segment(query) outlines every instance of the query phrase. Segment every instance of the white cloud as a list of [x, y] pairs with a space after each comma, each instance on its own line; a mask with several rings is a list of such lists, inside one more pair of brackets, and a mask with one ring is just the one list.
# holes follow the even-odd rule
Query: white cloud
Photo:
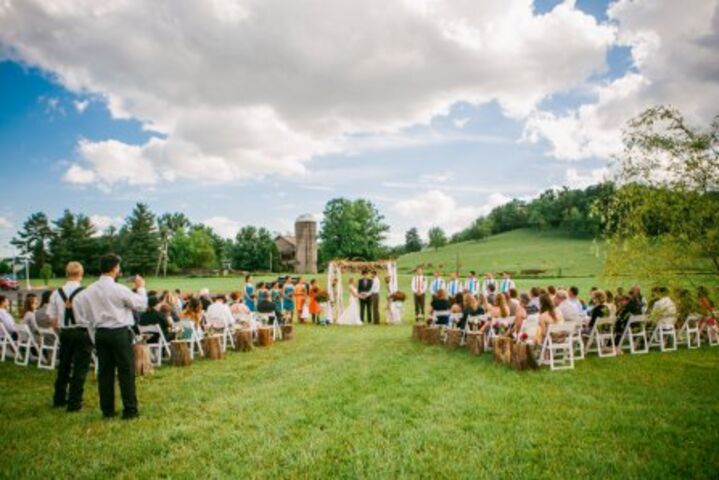
[[583, 189], [596, 184], [601, 183], [609, 179], [610, 171], [607, 167], [593, 169], [586, 171], [580, 171], [574, 168], [569, 168], [566, 172], [566, 178], [567, 186], [574, 189]]
[[453, 197], [439, 190], [431, 190], [397, 202], [392, 207], [392, 211], [411, 223], [424, 230], [434, 226], [440, 226], [448, 233], [453, 233], [463, 228], [480, 215], [480, 209], [476, 207], [459, 205]]
[[88, 216], [92, 224], [96, 227], [98, 235], [102, 233], [110, 227], [112, 226], [116, 227], [120, 227], [123, 223], [123, 218], [119, 216], [113, 217], [107, 215], [96, 214]]
[[89, 105], [90, 101], [88, 100], [76, 100], [72, 102], [75, 108], [78, 113], [83, 113]]
[[532, 1], [478, 2], [471, 0], [383, 0], [316, 2], [217, 0], [211, 2], [119, 0], [6, 0], [0, 3], [0, 41], [24, 62], [52, 72], [65, 87], [78, 94], [95, 94], [105, 99], [115, 118], [135, 118], [156, 135], [144, 145], [130, 145], [111, 139], [99, 142], [84, 141], [78, 146], [79, 161], [66, 172], [65, 181], [107, 188], [117, 184], [147, 185], [183, 179], [202, 182], [227, 181], [276, 174], [294, 176], [305, 173], [305, 163], [314, 156], [352, 150], [356, 134], [395, 135], [403, 127], [426, 123], [435, 115], [446, 115], [451, 105], [462, 100], [476, 105], [496, 99], [507, 114], [521, 119], [533, 111], [539, 101], [551, 93], [574, 88], [605, 67], [605, 51], [614, 39], [614, 29], [577, 10], [572, 0], [567, 0], [545, 15], [534, 15]]
[[611, 20], [616, 23], [618, 44], [630, 46], [634, 69], [613, 82], [597, 87], [595, 101], [561, 115], [540, 111], [532, 115], [526, 125], [524, 139], [533, 143], [545, 138], [550, 144], [551, 155], [564, 159], [574, 160], [596, 156], [607, 158], [621, 149], [621, 130], [629, 119], [649, 107], [660, 104], [668, 104], [678, 108], [692, 121], [708, 124], [711, 118], [719, 112], [719, 0], [696, 0], [692, 2], [672, 2], [619, 0], [610, 6], [608, 13]]
[[0, 216], [0, 230], [10, 229], [14, 228], [14, 223], [5, 217], [4, 216]]
[[214, 216], [203, 221], [202, 223], [210, 227], [219, 235], [224, 238], [234, 238], [237, 234], [241, 227], [241, 223], [237, 221], [224, 216]]
[[461, 129], [470, 121], [470, 118], [466, 117], [461, 117], [463, 118], [456, 118], [452, 120], [453, 123], [456, 128]]

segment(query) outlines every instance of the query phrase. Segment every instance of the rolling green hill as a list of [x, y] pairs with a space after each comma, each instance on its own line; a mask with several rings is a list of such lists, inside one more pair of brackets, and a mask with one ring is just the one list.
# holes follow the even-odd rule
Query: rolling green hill
[[454, 271], [459, 257], [460, 271], [475, 270], [479, 273], [490, 271], [495, 272], [510, 271], [519, 277], [521, 270], [544, 270], [543, 276], [570, 276], [574, 277], [595, 276], [601, 271], [602, 263], [600, 244], [590, 239], [582, 239], [574, 238], [561, 231], [539, 231], [523, 229], [496, 235], [480, 241], [472, 241], [449, 245], [437, 250], [429, 249], [405, 255], [398, 259], [398, 268], [404, 274], [421, 264], [425, 264], [426, 268], [437, 268], [445, 272]]

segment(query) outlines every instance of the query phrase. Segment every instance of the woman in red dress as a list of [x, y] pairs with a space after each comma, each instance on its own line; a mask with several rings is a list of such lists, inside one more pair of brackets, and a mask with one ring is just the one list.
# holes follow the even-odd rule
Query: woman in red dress
[[310, 313], [312, 316], [313, 323], [319, 323], [319, 315], [321, 311], [321, 308], [317, 300], [317, 295], [320, 291], [320, 290], [315, 279], [310, 281], [310, 290], [309, 295], [310, 299], [309, 308]]

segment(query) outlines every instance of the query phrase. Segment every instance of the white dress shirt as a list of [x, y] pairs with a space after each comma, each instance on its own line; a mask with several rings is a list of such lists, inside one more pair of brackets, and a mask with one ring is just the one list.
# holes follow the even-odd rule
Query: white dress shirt
[[[65, 326], [65, 303], [57, 290], [52, 293], [49, 301], [47, 315], [54, 321], [56, 321], [59, 328], [75, 328], [79, 327], [86, 328], [84, 324], [80, 325], [76, 314], [75, 316], [76, 324]], [[61, 287], [68, 299], [81, 285], [78, 281], [67, 281], [63, 287]], [[75, 310], [73, 302], [73, 312]]]
[[582, 320], [581, 310], [580, 312], [573, 303], [568, 300], [564, 300], [557, 308], [561, 313], [565, 321], [578, 321]]
[[440, 277], [434, 277], [430, 285], [430, 291], [431, 295], [436, 295], [439, 290], [444, 290], [445, 288], [445, 281]]
[[25, 326], [26, 325], [33, 334], [36, 335], [38, 334], [38, 329], [37, 324], [35, 318], [35, 312], [27, 311], [24, 316], [22, 322]]
[[496, 281], [493, 279], [485, 279], [482, 284], [482, 289], [485, 295], [485, 296], [489, 294], [489, 286], [491, 285], [495, 285], [496, 287]]
[[478, 295], [479, 291], [479, 280], [475, 277], [471, 277], [466, 280], [465, 284], [466, 288], [469, 292], [471, 294], [475, 296]]
[[0, 308], [0, 320], [9, 334], [18, 332], [17, 331], [16, 325], [14, 320], [11, 314], [4, 308]]
[[412, 279], [412, 285], [411, 283], [412, 290], [416, 295], [421, 295], [425, 293], [427, 289], [427, 280], [425, 276], [421, 275], [415, 275]]
[[381, 286], [379, 277], [375, 276], [372, 280], [372, 286], [370, 292], [372, 294], [379, 294]]
[[93, 330], [99, 328], [114, 329], [132, 327], [135, 322], [132, 310], [140, 312], [147, 310], [147, 296], [144, 288], [138, 288], [136, 294], [125, 286], [116, 282], [111, 276], [103, 275], [95, 282], [77, 295], [73, 302], [73, 309], [76, 322], [87, 325]]
[[221, 301], [218, 301], [211, 304], [208, 308], [206, 314], [206, 319], [208, 326], [218, 329], [221, 329], [233, 325], [235, 321], [230, 308], [227, 304]]

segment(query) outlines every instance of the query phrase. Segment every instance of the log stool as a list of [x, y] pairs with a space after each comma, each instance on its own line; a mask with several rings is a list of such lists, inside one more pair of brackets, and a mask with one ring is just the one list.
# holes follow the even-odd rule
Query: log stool
[[412, 334], [412, 338], [417, 340], [420, 341], [422, 340], [423, 332], [426, 327], [426, 325], [422, 323], [417, 323], [413, 325]]
[[282, 339], [285, 340], [292, 340], [293, 338], [293, 333], [294, 333], [292, 324], [286, 324], [288, 323], [281, 325], [282, 335]]
[[263, 327], [258, 327], [258, 335], [259, 345], [262, 347], [268, 347], [272, 346], [273, 342], [273, 327]]
[[516, 370], [534, 370], [539, 368], [534, 353], [534, 346], [519, 342], [512, 345], [511, 360], [511, 367]]
[[471, 355], [480, 355], [483, 351], [484, 344], [482, 336], [479, 331], [468, 331], [466, 335], [466, 344], [468, 351]]
[[424, 340], [426, 344], [431, 345], [438, 345], [442, 343], [441, 335], [441, 331], [440, 327], [432, 326], [424, 330]]
[[452, 328], [447, 330], [446, 345], [449, 348], [455, 349], [460, 347], [461, 341], [461, 330], [456, 328]]
[[493, 347], [493, 357], [495, 362], [507, 364], [511, 363], [511, 357], [512, 341], [510, 337], [506, 336], [498, 336], [494, 338]]
[[253, 342], [252, 333], [251, 329], [239, 329], [234, 332], [235, 344], [237, 351], [251, 351], [254, 347]]
[[178, 340], [171, 341], [170, 349], [171, 353], [170, 358], [172, 365], [182, 367], [191, 365], [192, 361], [192, 358], [189, 345], [187, 342]]
[[216, 360], [222, 358], [221, 335], [206, 335], [202, 340], [202, 344], [203, 350], [205, 354], [205, 358]]
[[136, 376], [140, 376], [152, 374], [154, 370], [153, 367], [149, 348], [147, 344], [141, 343], [133, 344], [133, 350], [135, 373]]

